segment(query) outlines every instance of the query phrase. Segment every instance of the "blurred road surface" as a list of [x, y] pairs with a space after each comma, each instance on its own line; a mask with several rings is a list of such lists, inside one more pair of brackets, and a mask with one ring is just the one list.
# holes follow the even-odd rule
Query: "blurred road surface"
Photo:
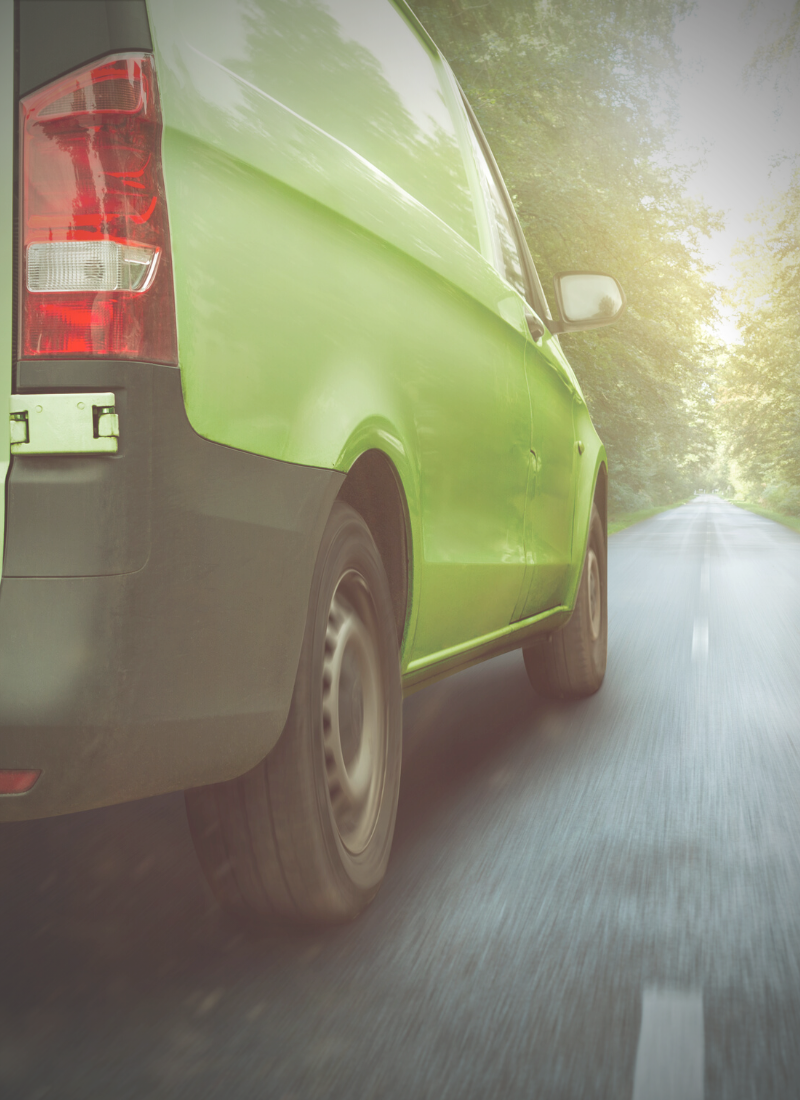
[[519, 653], [489, 662], [409, 698], [401, 810], [388, 878], [373, 907], [352, 927], [298, 938], [249, 938], [220, 916], [197, 869], [179, 795], [62, 818], [0, 827], [0, 1096], [5, 1100], [291, 1100], [581, 1100], [793, 1099], [800, 1088], [800, 534], [706, 496], [613, 536], [610, 543], [610, 665], [604, 688], [590, 700], [570, 705], [539, 701], [529, 688]]

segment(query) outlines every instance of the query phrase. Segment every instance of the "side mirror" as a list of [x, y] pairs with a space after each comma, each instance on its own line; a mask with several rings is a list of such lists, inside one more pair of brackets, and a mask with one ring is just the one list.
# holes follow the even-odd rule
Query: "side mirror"
[[554, 278], [555, 295], [562, 320], [553, 323], [552, 330], [555, 334], [600, 327], [615, 322], [625, 312], [626, 304], [624, 292], [615, 277], [603, 273], [574, 271], [556, 274]]

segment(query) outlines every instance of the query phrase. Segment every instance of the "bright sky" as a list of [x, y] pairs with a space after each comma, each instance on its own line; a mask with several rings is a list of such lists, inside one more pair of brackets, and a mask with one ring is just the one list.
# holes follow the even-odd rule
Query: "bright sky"
[[763, 80], [744, 74], [758, 47], [773, 41], [786, 25], [795, 0], [697, 0], [695, 10], [677, 26], [675, 37], [682, 57], [682, 78], [678, 91], [680, 116], [675, 155], [686, 163], [702, 156], [705, 161], [691, 180], [689, 189], [704, 196], [711, 206], [726, 212], [726, 229], [707, 244], [707, 259], [716, 267], [718, 282], [729, 283], [735, 270], [729, 255], [738, 238], [754, 234], [757, 227], [747, 222], [747, 216], [785, 187], [790, 177], [790, 165], [772, 166], [783, 155], [800, 155], [800, 63], [796, 55], [789, 69], [775, 69]]

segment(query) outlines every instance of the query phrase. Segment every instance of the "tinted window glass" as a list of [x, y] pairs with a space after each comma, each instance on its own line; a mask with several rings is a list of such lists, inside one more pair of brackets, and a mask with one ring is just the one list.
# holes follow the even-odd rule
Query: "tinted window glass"
[[511, 216], [493, 171], [485, 156], [476, 134], [471, 130], [473, 145], [485, 200], [493, 226], [495, 237], [496, 265], [501, 275], [524, 297], [528, 298], [528, 291]]

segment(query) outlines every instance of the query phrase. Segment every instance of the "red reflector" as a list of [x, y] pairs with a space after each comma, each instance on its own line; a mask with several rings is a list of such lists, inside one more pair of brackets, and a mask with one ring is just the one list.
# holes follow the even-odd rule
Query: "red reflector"
[[8, 770], [0, 769], [0, 794], [15, 794], [27, 792], [33, 787], [41, 774], [41, 770]]
[[22, 357], [108, 357], [178, 364], [171, 253], [161, 157], [162, 119], [152, 56], [119, 54], [71, 73], [20, 101], [22, 201], [20, 266], [21, 316], [20, 351]]

